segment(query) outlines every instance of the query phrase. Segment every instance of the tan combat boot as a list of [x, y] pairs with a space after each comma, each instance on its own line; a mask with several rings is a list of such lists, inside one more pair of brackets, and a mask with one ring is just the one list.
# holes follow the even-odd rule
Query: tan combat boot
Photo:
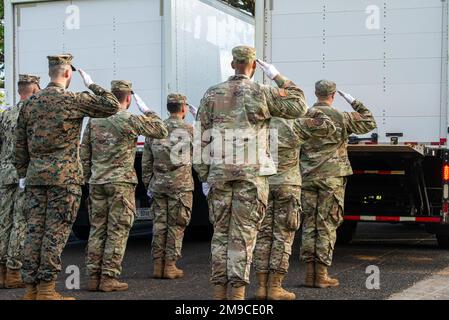
[[267, 296], [268, 300], [295, 300], [297, 296], [293, 293], [289, 292], [282, 288], [282, 283], [285, 276], [284, 274], [276, 273], [270, 273], [269, 277], [268, 284]]
[[5, 287], [6, 273], [6, 266], [4, 264], [0, 264], [0, 287], [1, 289]]
[[120, 291], [127, 291], [128, 289], [128, 284], [126, 283], [119, 282], [116, 278], [105, 275], [103, 275], [99, 286], [99, 291], [107, 292]]
[[226, 300], [227, 298], [227, 285], [219, 284], [218, 285], [214, 285], [213, 294], [213, 300]]
[[153, 277], [153, 278], [158, 279], [162, 279], [164, 275], [164, 260], [161, 258], [154, 260]]
[[184, 274], [183, 270], [177, 268], [176, 265], [176, 261], [166, 261], [164, 269], [164, 276], [162, 276], [166, 279], [176, 279], [181, 278], [185, 275]]
[[102, 278], [98, 275], [91, 275], [88, 282], [88, 291], [92, 291], [93, 292], [99, 291], [99, 287], [101, 279]]
[[315, 286], [315, 263], [313, 262], [308, 262], [306, 265], [306, 271], [307, 269], [305, 286], [310, 288], [314, 288]]
[[25, 294], [22, 298], [22, 300], [29, 301], [36, 300], [38, 291], [37, 286], [36, 284], [26, 284], [26, 290]]
[[315, 287], [320, 288], [336, 287], [339, 286], [339, 281], [336, 279], [330, 278], [328, 275], [328, 267], [325, 265], [317, 262], [316, 267], [316, 272]]
[[230, 301], [231, 300], [245, 300], [245, 294], [246, 286], [242, 286], [240, 287], [231, 287]]
[[24, 288], [25, 286], [21, 276], [20, 270], [15, 270], [7, 268], [5, 284], [5, 288], [12, 289], [20, 288]]
[[40, 281], [40, 282], [37, 286], [37, 291], [36, 300], [75, 300], [75, 298], [71, 297], [65, 297], [61, 295], [55, 291], [56, 281], [52, 281], [48, 282], [44, 281]]
[[255, 300], [266, 300], [267, 298], [267, 287], [268, 277], [268, 273], [257, 273], [258, 287], [255, 294]]

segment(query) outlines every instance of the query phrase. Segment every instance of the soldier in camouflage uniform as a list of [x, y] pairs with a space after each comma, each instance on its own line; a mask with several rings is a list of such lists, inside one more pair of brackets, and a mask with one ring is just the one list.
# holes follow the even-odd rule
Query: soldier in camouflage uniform
[[254, 254], [255, 268], [259, 285], [255, 298], [259, 300], [292, 300], [296, 298], [295, 294], [282, 289], [282, 281], [288, 271], [290, 257], [295, 234], [300, 227], [301, 213], [301, 177], [299, 164], [300, 152], [300, 145], [312, 137], [318, 138], [326, 137], [335, 132], [335, 127], [330, 118], [318, 110], [311, 110], [303, 119], [289, 120], [273, 117], [270, 122], [270, 131], [276, 135], [277, 141], [277, 174], [268, 178], [270, 189], [267, 212], [258, 236]]
[[133, 224], [136, 211], [135, 200], [135, 189], [138, 181], [134, 166], [137, 140], [140, 135], [152, 138], [164, 138], [167, 134], [167, 130], [161, 119], [146, 106], [139, 96], [135, 95], [137, 103], [143, 115], [133, 115], [128, 110], [131, 104], [133, 92], [131, 83], [127, 81], [112, 81], [112, 91], [120, 103], [120, 112], [106, 119], [91, 119], [87, 126], [83, 137], [81, 155], [85, 177], [85, 181], [90, 185], [89, 210], [91, 227], [86, 260], [87, 270], [90, 277], [89, 284], [89, 290], [107, 292], [128, 290], [128, 284], [117, 281], [122, 269], [122, 263], [130, 230]]
[[[198, 112], [197, 121], [200, 126], [198, 130], [202, 138], [195, 138], [194, 167], [201, 181], [208, 183], [203, 186], [206, 194], [210, 185], [210, 193], [208, 197], [210, 219], [214, 227], [214, 233], [212, 241], [212, 272], [211, 281], [214, 286], [214, 299], [226, 299], [228, 283], [231, 287], [230, 300], [244, 300], [245, 290], [249, 282], [250, 268], [258, 231], [264, 218], [268, 200], [268, 176], [277, 173], [268, 147], [269, 135], [269, 121], [272, 117], [291, 118], [298, 118], [305, 115], [307, 107], [303, 91], [292, 82], [281, 75], [274, 66], [258, 60], [260, 65], [269, 78], [275, 81], [279, 88], [259, 84], [251, 80], [256, 70], [256, 52], [254, 48], [241, 46], [233, 49], [233, 58], [232, 66], [236, 73], [225, 82], [209, 89], [202, 100]], [[197, 159], [197, 150], [204, 154], [204, 159]], [[209, 150], [210, 156], [205, 151]]]
[[344, 219], [344, 198], [346, 182], [346, 177], [352, 174], [351, 165], [348, 158], [347, 149], [348, 137], [352, 134], [364, 134], [368, 133], [376, 128], [376, 123], [372, 114], [361, 102], [356, 100], [350, 95], [339, 91], [346, 101], [351, 104], [355, 112], [340, 112], [332, 107], [337, 90], [335, 82], [323, 80], [316, 83], [316, 94], [318, 101], [311, 110], [320, 110], [332, 119], [337, 129], [334, 134], [326, 138], [310, 138], [301, 148], [301, 168], [303, 179], [303, 185], [302, 202], [305, 218], [303, 226], [303, 235], [301, 251], [302, 260], [307, 263], [306, 286], [319, 288], [334, 287], [339, 285], [338, 280], [328, 277], [328, 269], [331, 265], [334, 247], [336, 240], [336, 230], [342, 223]]
[[49, 74], [51, 81], [47, 87], [25, 102], [20, 112], [16, 133], [16, 146], [14, 163], [20, 178], [26, 178], [26, 199], [25, 212], [27, 220], [27, 234], [24, 247], [24, 257], [22, 273], [27, 289], [24, 299], [53, 300], [66, 299], [55, 291], [56, 278], [61, 269], [61, 254], [70, 234], [71, 228], [76, 218], [80, 202], [83, 179], [82, 168], [79, 155], [79, 144], [83, 117], [108, 117], [118, 112], [119, 104], [114, 95], [93, 83], [92, 79], [84, 71], [79, 70], [86, 86], [94, 92], [73, 93], [67, 90], [73, 74], [72, 58], [70, 54], [49, 57]]
[[24, 180], [19, 181], [18, 175], [13, 163], [15, 139], [15, 131], [19, 114], [24, 102], [40, 90], [39, 83], [39, 77], [32, 75], [19, 75], [18, 90], [20, 97], [20, 102], [15, 106], [5, 112], [0, 114], [0, 288], [6, 288], [10, 289], [15, 288], [24, 287], [20, 272], [22, 265], [22, 251], [26, 228], [26, 219], [22, 208], [24, 201]]
[[148, 188], [152, 203], [151, 208], [154, 213], [152, 251], [154, 266], [153, 274], [154, 278], [176, 279], [184, 276], [183, 271], [177, 268], [176, 263], [181, 256], [182, 244], [185, 230], [191, 220], [192, 203], [194, 184], [192, 174], [192, 156], [193, 126], [184, 122], [187, 111], [187, 102], [186, 97], [180, 94], [170, 94], [167, 99], [167, 108], [171, 116], [164, 122], [168, 129], [170, 135], [165, 139], [147, 139], [144, 150], [142, 161], [142, 169], [143, 181]]

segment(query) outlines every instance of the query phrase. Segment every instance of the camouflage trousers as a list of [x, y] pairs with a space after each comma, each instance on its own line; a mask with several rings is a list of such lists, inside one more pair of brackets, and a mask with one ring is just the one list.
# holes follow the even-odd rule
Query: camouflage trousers
[[61, 270], [61, 255], [64, 248], [70, 235], [72, 226], [76, 218], [79, 207], [81, 196], [81, 187], [78, 185], [69, 185], [67, 186], [27, 186], [26, 191], [24, 208], [27, 221], [27, 231], [24, 249], [24, 255], [22, 273], [24, 281], [29, 284], [36, 283], [40, 280], [45, 281], [54, 281]]
[[304, 213], [304, 218], [302, 240], [301, 255], [303, 262], [318, 262], [331, 267], [336, 238], [336, 232], [338, 227], [343, 223], [344, 217], [344, 201], [346, 182], [346, 178], [342, 177], [337, 177], [305, 182], [303, 183], [302, 202]]
[[0, 187], [0, 264], [6, 265], [8, 269], [19, 270], [22, 266], [22, 252], [25, 239], [26, 227], [26, 221], [23, 208], [25, 193], [24, 191], [20, 190], [17, 184], [13, 184]]
[[267, 212], [258, 235], [254, 254], [255, 270], [259, 273], [264, 273], [273, 272], [285, 274], [288, 272], [290, 258], [296, 231], [299, 229], [301, 216], [301, 187], [292, 185], [270, 185], [270, 191]]
[[136, 212], [135, 199], [135, 185], [126, 183], [121, 184], [117, 183], [100, 185], [90, 185], [89, 208], [89, 215], [91, 228], [88, 242], [86, 262], [87, 269], [89, 276], [95, 276], [106, 275], [112, 277], [118, 277], [122, 271], [122, 264], [130, 231], [134, 222]]
[[154, 213], [152, 251], [153, 259], [164, 259], [168, 261], [177, 261], [181, 256], [184, 233], [186, 228], [190, 222], [191, 216], [193, 196], [193, 192], [184, 192], [176, 194], [153, 193], [152, 209]]
[[249, 284], [250, 271], [257, 235], [265, 215], [268, 198], [268, 180], [264, 177], [259, 177], [251, 180], [245, 180], [218, 182], [212, 184], [208, 199], [210, 220], [214, 227], [214, 233], [211, 245], [211, 267], [212, 271], [211, 284], [231, 284], [234, 288]]

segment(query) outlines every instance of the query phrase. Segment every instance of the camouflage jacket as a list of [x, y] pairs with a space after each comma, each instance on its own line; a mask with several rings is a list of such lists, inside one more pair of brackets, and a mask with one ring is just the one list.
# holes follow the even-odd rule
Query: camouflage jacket
[[198, 174], [201, 181], [224, 181], [250, 179], [261, 176], [268, 176], [277, 173], [269, 151], [269, 125], [271, 117], [277, 117], [294, 119], [302, 116], [308, 111], [303, 91], [292, 82], [280, 76], [276, 79], [279, 89], [252, 81], [247, 75], [237, 75], [231, 77], [225, 82], [209, 89], [202, 100], [198, 111], [195, 138], [194, 167]]
[[304, 181], [334, 177], [342, 177], [352, 175], [352, 170], [347, 151], [348, 137], [352, 134], [364, 134], [368, 133], [376, 128], [376, 123], [373, 115], [361, 102], [355, 101], [352, 106], [356, 112], [341, 112], [323, 103], [318, 103], [314, 105], [313, 109], [317, 109], [323, 112], [332, 119], [337, 129], [334, 134], [326, 138], [310, 138], [301, 148], [301, 170]]
[[18, 175], [13, 163], [15, 143], [15, 132], [19, 115], [23, 103], [21, 100], [18, 104], [7, 111], [3, 112], [0, 112], [0, 185], [9, 185], [18, 183]]
[[194, 184], [192, 174], [192, 157], [193, 127], [182, 120], [174, 117], [171, 117], [164, 122], [169, 132], [169, 136], [164, 139], [147, 139], [145, 145], [142, 161], [142, 171], [143, 181], [148, 188], [153, 192], [162, 192], [164, 193], [194, 191]]
[[86, 183], [92, 184], [123, 183], [137, 184], [138, 181], [134, 166], [137, 140], [140, 135], [147, 137], [162, 138], [167, 137], [167, 130], [161, 119], [154, 112], [139, 116], [131, 114], [128, 110], [124, 110], [106, 119], [90, 119], [82, 139], [81, 155]]
[[[272, 156], [277, 166], [277, 174], [268, 178], [269, 185], [294, 185], [301, 186], [302, 182], [300, 170], [300, 146], [311, 137], [318, 138], [325, 138], [335, 133], [336, 128], [331, 119], [322, 112], [317, 109], [310, 109], [304, 118], [292, 120], [284, 119], [275, 117], [270, 120], [270, 133], [275, 134], [277, 138], [272, 137], [271, 142], [272, 143], [271, 150], [275, 152]], [[275, 144], [272, 142], [278, 142]]]
[[79, 153], [80, 137], [83, 117], [107, 117], [116, 113], [119, 108], [119, 103], [113, 94], [94, 84], [89, 87], [95, 94], [87, 92], [74, 93], [67, 90], [61, 85], [51, 82], [47, 87], [27, 101], [23, 106], [20, 112], [16, 134], [16, 146], [14, 163], [20, 178], [27, 177], [27, 185], [58, 185], [83, 184], [83, 176]]

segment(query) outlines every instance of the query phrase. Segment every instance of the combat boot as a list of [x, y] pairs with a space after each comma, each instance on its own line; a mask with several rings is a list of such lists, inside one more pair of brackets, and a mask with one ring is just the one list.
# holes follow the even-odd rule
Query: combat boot
[[40, 281], [40, 282], [37, 286], [37, 291], [36, 300], [75, 300], [75, 298], [71, 297], [65, 297], [61, 295], [55, 291], [56, 281]]
[[219, 284], [215, 285], [214, 284], [213, 295], [213, 300], [226, 300], [227, 298], [227, 285]]
[[295, 300], [297, 296], [293, 293], [289, 292], [282, 288], [282, 283], [285, 275], [284, 274], [276, 273], [270, 273], [269, 277], [268, 284], [267, 296], [268, 300]]
[[315, 287], [320, 288], [336, 287], [339, 286], [339, 281], [336, 279], [330, 278], [328, 275], [328, 267], [325, 265], [317, 262], [316, 267], [316, 272]]
[[4, 288], [5, 287], [6, 273], [6, 266], [4, 264], [0, 264], [0, 288]]
[[26, 284], [26, 290], [25, 295], [21, 299], [27, 301], [36, 300], [38, 291], [37, 286], [36, 284]]
[[99, 275], [91, 275], [88, 282], [88, 291], [93, 291], [91, 292], [99, 291], [99, 287], [101, 278]]
[[174, 261], [168, 261], [165, 263], [164, 272], [164, 276], [162, 276], [166, 279], [176, 279], [181, 278], [185, 275], [184, 274], [183, 270], [177, 268], [176, 266], [176, 262]]
[[255, 294], [255, 300], [266, 300], [267, 298], [267, 287], [268, 277], [268, 273], [257, 273], [258, 287]]
[[153, 277], [153, 278], [158, 279], [162, 279], [164, 275], [164, 260], [161, 258], [154, 260]]
[[7, 268], [6, 274], [5, 287], [5, 288], [9, 289], [24, 288], [25, 286], [24, 281], [23, 283], [20, 271], [21, 270], [15, 270]]
[[99, 286], [99, 291], [107, 292], [120, 291], [127, 291], [128, 289], [128, 284], [126, 283], [119, 282], [116, 278], [105, 275], [103, 275]]
[[245, 300], [245, 294], [246, 286], [242, 286], [240, 287], [231, 287], [230, 301], [231, 300]]
[[315, 287], [315, 263], [313, 262], [308, 262], [306, 265], [306, 272], [307, 270], [306, 277], [306, 281], [305, 286], [311, 288]]

